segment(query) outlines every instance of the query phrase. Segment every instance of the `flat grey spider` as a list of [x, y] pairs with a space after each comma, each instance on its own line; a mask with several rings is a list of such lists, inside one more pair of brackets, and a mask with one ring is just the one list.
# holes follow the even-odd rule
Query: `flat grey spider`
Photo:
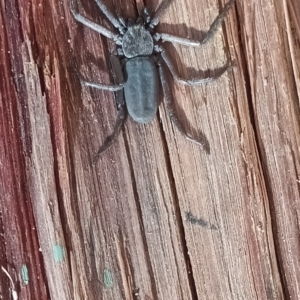
[[87, 86], [110, 91], [118, 91], [124, 88], [125, 102], [123, 97], [116, 97], [117, 107], [118, 111], [113, 133], [107, 137], [95, 156], [92, 164], [96, 163], [101, 153], [111, 146], [113, 142], [118, 136], [123, 125], [128, 111], [133, 120], [139, 123], [149, 123], [155, 116], [158, 108], [159, 86], [159, 79], [162, 86], [166, 110], [172, 122], [183, 135], [187, 139], [205, 148], [204, 142], [191, 137], [186, 133], [176, 115], [171, 102], [170, 91], [167, 82], [165, 72], [162, 65], [166, 64], [174, 78], [181, 83], [190, 86], [207, 83], [217, 79], [231, 67], [231, 63], [224, 66], [214, 77], [198, 78], [194, 78], [189, 80], [183, 79], [179, 76], [178, 72], [164, 48], [161, 42], [168, 42], [197, 47], [203, 45], [213, 36], [228, 12], [236, 0], [231, 0], [227, 2], [206, 33], [200, 41], [163, 33], [154, 32], [159, 20], [173, 0], [163, 0], [152, 18], [146, 8], [143, 9], [139, 17], [135, 20], [129, 17], [126, 22], [123, 18], [114, 16], [105, 5], [103, 0], [94, 0], [102, 12], [112, 24], [120, 33], [114, 33], [113, 31], [93, 22], [79, 13], [78, 6], [76, 0], [71, 0], [71, 12], [76, 20], [86, 26], [109, 38], [114, 40], [117, 46], [117, 56], [111, 55], [111, 61], [116, 77], [117, 84], [110, 85], [84, 81], [82, 82]]

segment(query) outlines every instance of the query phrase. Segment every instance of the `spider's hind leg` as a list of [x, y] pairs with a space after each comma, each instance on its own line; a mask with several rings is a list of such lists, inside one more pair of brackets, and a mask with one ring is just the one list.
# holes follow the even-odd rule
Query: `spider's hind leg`
[[[119, 135], [126, 119], [127, 115], [127, 111], [125, 105], [124, 94], [123, 90], [119, 89], [117, 91], [116, 89], [116, 94], [115, 99], [116, 97], [117, 112], [117, 116], [113, 131], [113, 133], [107, 137], [102, 145], [101, 145], [93, 159], [91, 163], [95, 166], [101, 154], [106, 150], [112, 146], [112, 145]], [[114, 75], [118, 85], [120, 86], [124, 84], [124, 80], [120, 62], [118, 57], [114, 56], [113, 54], [110, 58], [112, 66], [114, 73]]]
[[188, 140], [197, 144], [198, 145], [208, 154], [210, 153], [210, 149], [209, 144], [204, 134], [200, 132], [200, 138], [198, 139], [192, 137], [186, 132], [181, 123], [173, 107], [171, 98], [171, 94], [166, 75], [164, 70], [163, 67], [159, 61], [157, 64], [159, 69], [159, 73], [160, 79], [162, 85], [164, 100], [165, 107], [168, 114], [171, 120], [175, 126], [184, 137]]
[[[93, 159], [92, 164], [95, 166], [101, 154], [106, 150], [111, 147], [114, 142], [120, 133], [126, 119], [127, 113], [125, 106], [124, 100], [123, 91], [117, 91], [116, 93], [117, 107], [118, 111], [117, 115], [116, 124], [115, 122], [113, 133], [107, 137], [102, 145], [101, 145]], [[121, 101], [119, 100], [122, 99]]]

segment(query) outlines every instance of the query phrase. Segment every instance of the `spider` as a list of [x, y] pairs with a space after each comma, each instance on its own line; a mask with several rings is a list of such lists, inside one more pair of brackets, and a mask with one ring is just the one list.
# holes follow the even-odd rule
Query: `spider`
[[106, 6], [103, 0], [94, 0], [102, 12], [118, 31], [117, 33], [98, 24], [83, 16], [79, 13], [77, 0], [71, 0], [71, 12], [76, 20], [86, 26], [111, 39], [113, 39], [117, 46], [117, 55], [111, 55], [111, 63], [116, 76], [117, 84], [103, 84], [81, 80], [87, 86], [110, 91], [118, 91], [123, 89], [125, 97], [117, 95], [116, 99], [117, 109], [117, 117], [113, 132], [110, 136], [107, 137], [95, 156], [92, 164], [96, 164], [100, 154], [110, 147], [118, 136], [125, 121], [127, 113], [127, 111], [133, 120], [139, 123], [149, 123], [155, 116], [158, 108], [159, 80], [163, 90], [165, 107], [172, 122], [183, 135], [187, 139], [199, 145], [205, 149], [205, 142], [191, 137], [183, 128], [172, 106], [169, 87], [168, 86], [163, 64], [167, 66], [175, 79], [182, 84], [192, 86], [207, 83], [216, 80], [230, 68], [232, 64], [228, 63], [213, 77], [199, 78], [195, 78], [188, 80], [181, 78], [170, 57], [163, 47], [162, 42], [167, 42], [176, 43], [187, 46], [198, 47], [208, 42], [214, 35], [228, 12], [236, 0], [231, 0], [227, 2], [206, 33], [200, 41], [168, 34], [164, 33], [155, 32], [155, 28], [158, 24], [161, 17], [173, 0], [163, 0], [159, 7], [152, 18], [146, 7], [141, 12], [136, 20], [129, 18], [125, 21], [122, 17], [114, 15]]

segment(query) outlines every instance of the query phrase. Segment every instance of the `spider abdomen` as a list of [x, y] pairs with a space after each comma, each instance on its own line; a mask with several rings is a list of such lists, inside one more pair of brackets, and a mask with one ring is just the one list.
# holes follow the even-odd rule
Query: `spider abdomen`
[[125, 65], [126, 75], [126, 82], [124, 88], [126, 106], [129, 114], [133, 120], [139, 123], [148, 123], [155, 117], [158, 105], [159, 83], [158, 73], [155, 65], [153, 61], [150, 57], [137, 57], [128, 60]]

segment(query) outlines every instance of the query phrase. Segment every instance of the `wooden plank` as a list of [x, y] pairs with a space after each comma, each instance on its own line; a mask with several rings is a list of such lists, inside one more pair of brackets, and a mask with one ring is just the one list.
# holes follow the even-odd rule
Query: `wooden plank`
[[[299, 87], [299, 63], [295, 63], [295, 55], [299, 55], [299, 46], [294, 49], [293, 40], [288, 45], [288, 37], [292, 38], [292, 33], [289, 28], [292, 24], [287, 27], [289, 20], [289, 13], [285, 2], [276, 2], [271, 6], [261, 1], [260, 5], [261, 9], [254, 9], [254, 0], [250, 11], [245, 9], [245, 19], [243, 40], [248, 59], [247, 64], [252, 100], [254, 122], [266, 184], [270, 206], [272, 210], [272, 227], [275, 240], [277, 257], [282, 273], [282, 278], [286, 294], [291, 299], [299, 298], [300, 287], [298, 283], [300, 272], [299, 257], [300, 253], [298, 237], [299, 233], [299, 172]], [[290, 14], [294, 16], [293, 6], [300, 8], [298, 3], [290, 1]], [[255, 44], [250, 41], [255, 37], [259, 39], [260, 43]]]
[[[193, 59], [189, 57], [190, 65], [199, 68], [209, 62], [209, 68], [218, 68], [226, 62], [224, 43], [231, 46], [225, 47], [237, 61], [237, 68], [218, 81], [201, 89], [189, 89], [187, 98], [182, 94], [181, 99], [177, 98], [188, 115], [195, 119], [195, 124], [201, 124], [201, 128], [209, 140], [211, 152], [209, 156], [183, 141], [179, 135], [177, 145], [171, 139], [167, 142], [172, 145], [170, 156], [182, 218], [184, 221], [185, 235], [193, 272], [197, 294], [205, 299], [278, 299], [283, 297], [277, 270], [271, 227], [264, 180], [260, 165], [248, 107], [243, 74], [243, 59], [238, 42], [237, 27], [237, 19], [230, 24], [231, 16], [225, 29], [229, 40], [223, 40], [221, 33], [215, 37], [212, 44], [208, 45]], [[201, 10], [194, 6], [183, 21], [189, 27], [191, 21], [195, 22]], [[208, 20], [206, 24], [196, 22], [195, 28], [207, 28], [214, 18], [212, 10], [206, 10]], [[186, 105], [186, 98], [194, 101], [193, 105]], [[175, 11], [185, 12], [181, 6]], [[266, 258], [265, 252], [270, 253]], [[172, 134], [166, 134], [167, 138]]]
[[[1, 240], [0, 245], [0, 298], [10, 300], [14, 289], [22, 299], [47, 299], [47, 286], [42, 257], [40, 251], [36, 225], [33, 214], [33, 208], [29, 196], [29, 189], [24, 162], [24, 154], [30, 152], [30, 137], [28, 133], [29, 120], [27, 107], [28, 99], [23, 68], [24, 58], [21, 51], [22, 43], [19, 34], [19, 28], [17, 8], [10, 2], [5, 3], [1, 2], [0, 25], [0, 104], [0, 116], [1, 121], [0, 132], [0, 208]], [[5, 274], [2, 268], [6, 270], [9, 276]]]
[[[124, 129], [115, 144], [102, 155], [95, 167], [90, 164], [98, 148], [112, 130], [116, 115], [113, 93], [84, 87], [80, 83], [79, 74], [90, 80], [105, 83], [114, 82], [108, 54], [114, 49], [114, 43], [76, 22], [69, 11], [69, 1], [20, 0], [16, 3], [1, 3], [0, 26], [1, 63], [0, 104], [1, 125], [0, 156], [1, 191], [0, 212], [0, 231], [3, 236], [0, 243], [0, 264], [6, 268], [15, 283], [20, 299], [224, 299], [298, 299], [299, 257], [298, 229], [299, 183], [299, 22], [296, 17], [300, 7], [296, 0], [286, 2], [238, 1], [211, 42], [199, 49], [164, 43], [182, 76], [189, 78], [199, 75], [212, 75], [232, 58], [236, 61], [236, 67], [211, 84], [197, 87], [182, 86], [168, 77], [176, 108], [188, 131], [198, 137], [204, 135], [210, 150], [209, 154], [185, 139], [171, 123], [162, 103], [155, 121], [141, 126], [128, 118]], [[190, 0], [173, 2], [161, 21], [157, 31], [193, 38], [200, 38], [218, 14], [224, 2]], [[116, 6], [123, 16], [136, 16], [144, 2], [116, 1], [108, 7], [113, 11]], [[110, 26], [92, 0], [82, 2], [81, 12], [103, 25]], [[5, 274], [0, 271], [0, 298], [9, 299], [11, 283]], [[151, 2], [146, 4], [153, 12], [159, 3]]]

